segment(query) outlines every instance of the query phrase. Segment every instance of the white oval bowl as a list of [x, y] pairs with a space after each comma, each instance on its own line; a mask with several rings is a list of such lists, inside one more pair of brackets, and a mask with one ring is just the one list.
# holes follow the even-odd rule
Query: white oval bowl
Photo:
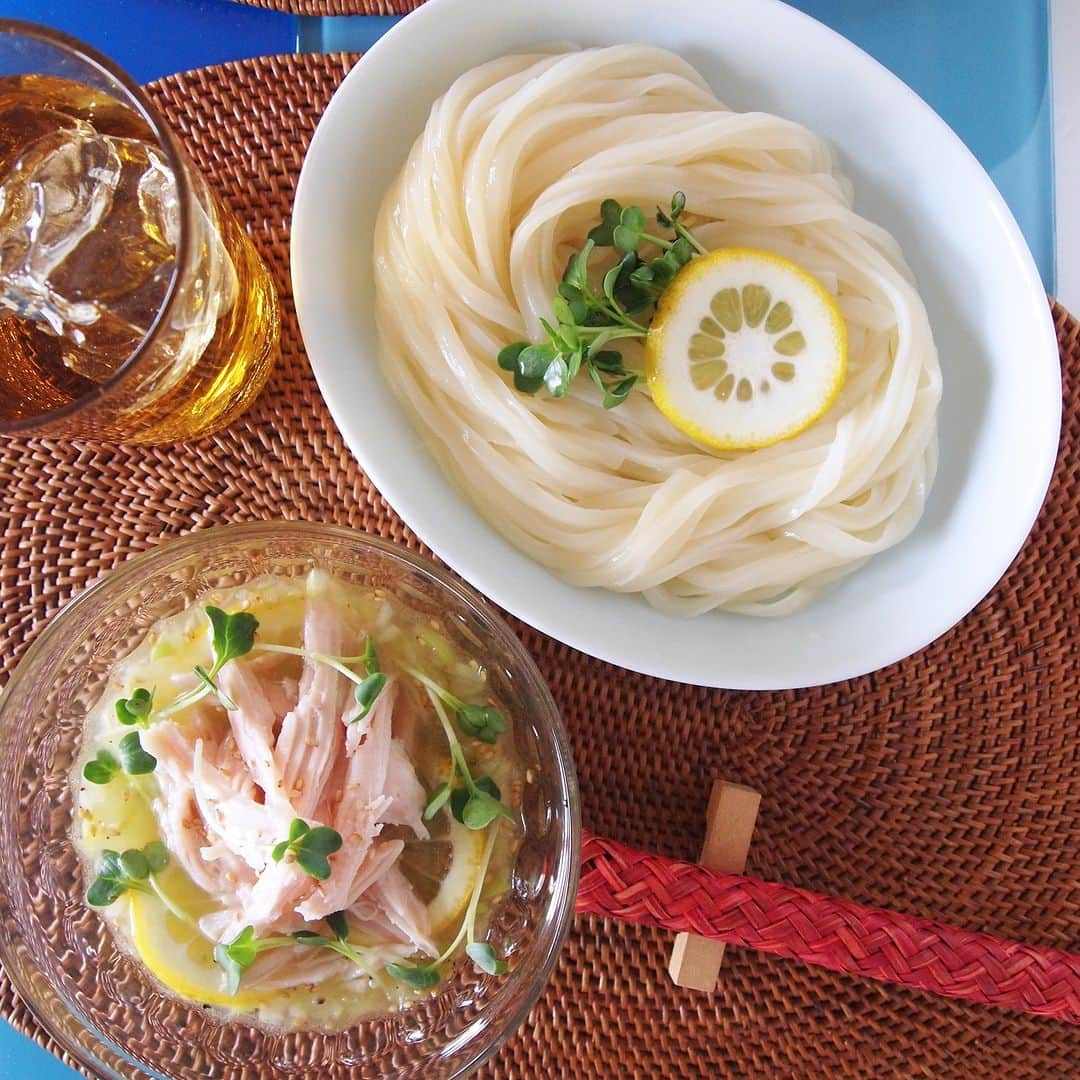
[[[299, 180], [292, 227], [292, 272], [297, 314], [316, 379], [345, 440], [378, 489], [423, 541], [465, 579], [514, 615], [576, 649], [635, 671], [693, 684], [755, 690], [807, 687], [860, 676], [911, 655], [955, 625], [991, 590], [1019, 551], [1042, 504], [1056, 457], [1062, 395], [1057, 344], [1043, 285], [1019, 228], [988, 175], [949, 127], [902, 82], [846, 39], [778, 0], [665, 0], [586, 5], [577, 0], [431, 0], [379, 40], [344, 80], [318, 125]], [[797, 615], [775, 620], [713, 613], [688, 621], [660, 613], [635, 596], [569, 586], [508, 544], [446, 479], [380, 374], [373, 307], [372, 234], [378, 207], [438, 96], [466, 69], [516, 48], [551, 40], [597, 45], [642, 41], [676, 50], [702, 72], [721, 99], [736, 109], [769, 111], [801, 122], [831, 140], [856, 187], [856, 209], [896, 235], [919, 281], [941, 356], [945, 393], [939, 416], [941, 466], [924, 515], [909, 539], [880, 555]]]

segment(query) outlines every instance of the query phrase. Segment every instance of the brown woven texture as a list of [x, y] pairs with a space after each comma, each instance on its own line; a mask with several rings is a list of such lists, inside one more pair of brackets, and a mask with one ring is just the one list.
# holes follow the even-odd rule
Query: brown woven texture
[[404, 14], [420, 6], [425, 0], [239, 0], [252, 6], [305, 15], [385, 15]]
[[[1059, 308], [1055, 312], [1065, 363], [1067, 412], [1061, 455], [1047, 506], [1021, 556], [1000, 585], [961, 625], [913, 658], [871, 676], [811, 691], [750, 694], [693, 688], [627, 673], [518, 626], [552, 687], [569, 728], [580, 777], [585, 825], [611, 839], [687, 860], [698, 854], [711, 778], [718, 776], [753, 786], [764, 796], [747, 872], [755, 876], [1038, 945], [1075, 950], [1080, 922], [1080, 754], [1076, 634], [1080, 523], [1076, 381], [1080, 373], [1080, 325]], [[227, 432], [198, 444], [152, 449], [0, 439], [0, 620], [3, 669], [10, 670], [37, 629], [85, 585], [132, 554], [181, 533], [231, 521], [296, 517], [347, 524], [416, 547], [416, 540], [359, 471], [324, 407], [302, 350], [289, 294], [287, 238], [291, 198], [307, 141], [349, 59], [313, 56], [255, 60], [173, 77], [154, 89], [159, 105], [265, 253], [285, 301], [282, 365], [251, 413]], [[704, 995], [672, 988], [665, 972], [671, 934], [654, 928], [585, 916], [578, 919], [547, 991], [523, 1028], [484, 1071], [485, 1077], [815, 1077], [1054, 1078], [1076, 1075], [1080, 1032], [1071, 1026], [836, 974], [745, 949], [729, 949], [717, 993]], [[5, 982], [0, 984], [0, 1013], [48, 1044]]]

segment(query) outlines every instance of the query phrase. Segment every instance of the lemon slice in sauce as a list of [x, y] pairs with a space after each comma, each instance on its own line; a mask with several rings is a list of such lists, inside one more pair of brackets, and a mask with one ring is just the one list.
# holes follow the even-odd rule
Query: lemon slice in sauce
[[[131, 940], [142, 962], [163, 985], [182, 997], [207, 1004], [248, 1011], [271, 1002], [276, 995], [240, 989], [236, 995], [229, 994], [225, 974], [213, 958], [213, 944], [196, 929], [169, 911], [156, 895], [130, 891], [129, 908]], [[211, 900], [179, 870], [170, 866], [161, 875], [161, 885], [177, 904], [197, 917], [213, 909]]]
[[420, 900], [427, 904], [432, 933], [437, 936], [459, 922], [469, 902], [482, 863], [485, 832], [471, 830], [448, 815], [439, 815], [435, 822], [449, 819], [449, 826], [445, 833], [423, 842], [406, 842], [400, 861], [401, 868]]
[[790, 260], [766, 251], [725, 247], [690, 261], [662, 295], [646, 341], [646, 374], [654, 402], [674, 426], [701, 443], [722, 450], [756, 449], [790, 438], [813, 424], [831, 405], [842, 387], [847, 367], [847, 334], [845, 322], [831, 295], [811, 275]]

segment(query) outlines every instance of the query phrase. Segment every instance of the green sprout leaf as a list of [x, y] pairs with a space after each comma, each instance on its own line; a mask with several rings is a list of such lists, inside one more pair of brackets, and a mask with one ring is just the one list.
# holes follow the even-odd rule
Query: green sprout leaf
[[622, 210], [619, 224], [615, 226], [612, 232], [613, 241], [616, 248], [626, 253], [634, 253], [642, 241], [646, 223], [646, 218], [644, 213], [639, 207], [631, 206]]
[[638, 381], [638, 375], [632, 375], [611, 387], [605, 388], [603, 407], [608, 409], [619, 406], [624, 401]]
[[584, 361], [584, 350], [578, 347], [567, 359], [567, 384], [571, 383], [579, 372]]
[[312, 948], [323, 948], [331, 950], [348, 959], [365, 971], [370, 971], [370, 962], [363, 954], [364, 950], [355, 948], [348, 941], [348, 925], [344, 912], [337, 912], [327, 917], [326, 921], [334, 933], [332, 937], [305, 930], [295, 932], [290, 936], [295, 943]]
[[125, 886], [114, 880], [103, 876], [98, 876], [92, 883], [86, 894], [87, 903], [92, 906], [103, 907], [110, 905], [125, 891]]
[[121, 770], [121, 766], [116, 757], [106, 750], [101, 749], [93, 760], [87, 762], [83, 770], [83, 775], [86, 780], [94, 784], [103, 785], [109, 783]]
[[247, 926], [231, 942], [218, 944], [213, 951], [214, 960], [226, 975], [228, 994], [236, 995], [243, 976], [262, 952], [292, 945], [298, 943], [293, 936], [277, 936], [258, 939], [252, 926]]
[[341, 911], [330, 914], [325, 920], [337, 939], [342, 942], [347, 940], [349, 929], [346, 915], [344, 911]]
[[395, 963], [386, 964], [385, 970], [395, 979], [415, 989], [426, 989], [434, 987], [442, 980], [437, 967], [433, 965], [423, 966], [417, 966]]
[[656, 221], [665, 228], [673, 228], [685, 209], [686, 199], [684, 192], [677, 191], [672, 198], [669, 212], [657, 207]]
[[521, 351], [518, 357], [518, 372], [523, 378], [543, 380], [548, 368], [558, 354], [557, 348], [550, 344], [542, 344], [540, 345], [531, 345]]
[[497, 363], [500, 368], [507, 371], [513, 372], [518, 370], [518, 359], [522, 351], [529, 347], [529, 342], [515, 342], [503, 348], [497, 355]]
[[[545, 388], [553, 398], [566, 397], [570, 384], [583, 368], [603, 393], [603, 407], [610, 409], [623, 403], [643, 375], [625, 368], [620, 354], [603, 362], [605, 344], [617, 338], [643, 338], [648, 334], [650, 318], [639, 322], [635, 317], [653, 307], [682, 267], [696, 255], [707, 252], [679, 220], [686, 207], [685, 193], [675, 192], [668, 211], [657, 209], [657, 222], [675, 233], [673, 240], [648, 233], [646, 215], [639, 206], [622, 206], [616, 199], [605, 199], [600, 206], [600, 223], [591, 230], [581, 250], [571, 255], [551, 306], [558, 326], [541, 319], [547, 342], [539, 343], [515, 342], [498, 353], [498, 366], [513, 373], [515, 390], [532, 395]], [[613, 247], [620, 252], [619, 262], [605, 271], [599, 296], [589, 284], [588, 261], [595, 247]], [[646, 263], [638, 249], [644, 244], [661, 250]], [[599, 375], [617, 375], [618, 381], [608, 382]]]
[[647, 220], [645, 213], [638, 206], [630, 206], [623, 209], [620, 216], [620, 224], [632, 230], [637, 233], [643, 233], [646, 226]]
[[[490, 828], [485, 838], [483, 854], [458, 931], [439, 956], [427, 964], [399, 963], [387, 965], [386, 971], [397, 979], [417, 988], [433, 986], [438, 982], [440, 965], [456, 954], [462, 946], [480, 970], [495, 976], [507, 972], [507, 964], [497, 956], [491, 946], [477, 940], [476, 924], [491, 858], [499, 837], [498, 829]], [[451, 745], [451, 757], [454, 763], [450, 782], [459, 775], [463, 786], [454, 790], [449, 799], [456, 817], [465, 817], [470, 826], [479, 824], [481, 816], [489, 825], [499, 815], [512, 816], [499, 802], [499, 788], [489, 776], [473, 780], [448, 716], [434, 684], [421, 674], [411, 671], [425, 686], [434, 709]]]
[[332, 871], [327, 857], [342, 848], [342, 837], [338, 832], [326, 826], [311, 827], [301, 819], [294, 819], [290, 826], [288, 838], [275, 845], [271, 853], [272, 860], [279, 863], [288, 856], [292, 856], [301, 869], [310, 876], [321, 881], [328, 879]]
[[164, 710], [163, 716], [194, 703], [210, 692], [216, 694], [226, 710], [236, 711], [238, 706], [218, 685], [216, 678], [226, 663], [247, 654], [254, 646], [254, 638], [259, 622], [248, 612], [228, 614], [220, 608], [210, 605], [204, 608], [211, 626], [211, 646], [213, 661], [208, 672], [202, 665], [195, 665], [194, 673], [202, 684], [200, 688], [183, 695]]
[[97, 873], [86, 894], [87, 903], [95, 907], [108, 906], [129, 890], [149, 892], [150, 888], [146, 883], [147, 879], [169, 860], [166, 852], [165, 863], [161, 862], [161, 845], [155, 842], [147, 845], [142, 849], [128, 849], [121, 853], [111, 850], [104, 850], [98, 866]]
[[448, 803], [453, 818], [473, 829], [483, 828], [499, 815], [515, 822], [513, 814], [500, 802], [499, 788], [490, 777], [473, 778], [459, 738], [444, 706], [453, 709], [463, 730], [474, 737], [493, 744], [507, 730], [504, 715], [495, 707], [465, 703], [421, 673], [411, 669], [405, 670], [424, 685], [449, 743], [451, 763], [450, 775], [432, 795], [423, 813], [427, 821]]
[[168, 865], [170, 858], [167, 850], [161, 842], [154, 841], [148, 844], [142, 849], [143, 854], [146, 859], [150, 874], [160, 873]]
[[613, 236], [614, 246], [620, 250], [626, 252], [631, 252], [635, 251], [640, 239], [638, 234], [628, 227], [620, 224], [613, 230]]
[[468, 828], [472, 830], [483, 830], [499, 816], [504, 816], [511, 820], [513, 818], [499, 800], [481, 791], [477, 791], [470, 795], [462, 810], [461, 822]]
[[142, 748], [139, 731], [133, 731], [121, 739], [118, 745], [119, 760], [125, 772], [130, 775], [143, 775], [153, 772], [157, 764], [157, 759]]
[[354, 695], [359, 708], [357, 714], [349, 722], [353, 723], [365, 719], [370, 712], [378, 696], [384, 688], [388, 679], [387, 674], [377, 671], [367, 676], [360, 684], [356, 685]]
[[120, 866], [125, 875], [133, 881], [145, 881], [150, 874], [149, 862], [144, 853], [136, 849], [128, 849], [120, 855]]
[[326, 947], [334, 943], [334, 940], [314, 932], [308, 931], [296, 931], [291, 936], [299, 944], [310, 947]]
[[251, 613], [243, 611], [232, 614], [228, 614], [220, 608], [210, 605], [205, 608], [212, 630], [213, 665], [210, 674], [213, 679], [226, 663], [245, 655], [251, 651], [258, 626], [258, 621]]
[[595, 245], [594, 241], [590, 238], [579, 252], [574, 253], [569, 260], [562, 279], [563, 283], [578, 290], [584, 295], [588, 289], [587, 263]]
[[625, 255], [619, 265], [619, 271], [614, 288], [615, 302], [631, 315], [643, 311], [652, 304], [653, 298], [648, 286], [643, 286], [634, 281], [634, 275], [643, 267], [636, 254]]
[[447, 782], [440, 785], [432, 795], [423, 812], [423, 820], [428, 821], [432, 819], [447, 802], [451, 798], [452, 789], [450, 783]]
[[557, 347], [565, 359], [567, 355], [578, 349], [581, 343], [579, 328], [571, 322], [560, 322], [557, 333]]
[[569, 369], [566, 360], [561, 356], [556, 356], [546, 369], [544, 377], [544, 384], [551, 396], [557, 398], [564, 397], [569, 390]]
[[142, 727], [147, 727], [153, 706], [153, 692], [142, 688], [136, 688], [130, 698], [121, 698], [117, 700], [115, 708], [117, 720], [124, 726], [138, 725]]
[[544, 384], [543, 378], [533, 378], [521, 375], [520, 373], [515, 373], [514, 380], [515, 389], [520, 392], [532, 395], [542, 388]]
[[491, 945], [486, 942], [473, 941], [467, 945], [466, 952], [469, 957], [482, 972], [495, 976], [505, 974], [508, 969], [506, 961], [498, 958]]
[[211, 648], [213, 661], [209, 670], [201, 665], [196, 665], [193, 670], [201, 685], [182, 694], [159, 712], [159, 718], [170, 716], [191, 706], [211, 693], [216, 694], [224, 707], [234, 712], [238, 707], [219, 686], [216, 679], [221, 670], [229, 661], [245, 655], [254, 648], [254, 638], [258, 625], [257, 619], [247, 611], [229, 614], [211, 605], [204, 608], [211, 626]]
[[222, 968], [226, 975], [228, 994], [236, 995], [244, 972], [254, 963], [259, 951], [255, 939], [254, 927], [248, 926], [243, 930], [229, 943], [219, 943], [213, 950], [214, 961]]
[[507, 726], [501, 711], [497, 707], [467, 704], [463, 704], [457, 713], [458, 720], [464, 732], [468, 735], [489, 744], [495, 744], [499, 736], [507, 731]]
[[498, 801], [501, 797], [500, 790], [495, 781], [489, 777], [481, 777], [475, 781], [474, 786], [478, 791], [485, 793]]
[[603, 201], [600, 208], [601, 218], [601, 223], [589, 232], [588, 237], [597, 247], [610, 247], [614, 245], [614, 229], [620, 224], [623, 208], [616, 200], [608, 198]]
[[602, 350], [590, 356], [590, 362], [593, 368], [600, 372], [624, 376], [628, 373], [623, 365], [621, 353], [615, 350]]
[[381, 672], [381, 668], [374, 640], [370, 634], [366, 638], [363, 656], [363, 661], [366, 673], [369, 676]]
[[[564, 326], [583, 326], [588, 324], [593, 312], [589, 302], [586, 296], [588, 289], [584, 292], [580, 289], [563, 281], [557, 287], [557, 294], [553, 302], [553, 310]], [[560, 301], [565, 302], [565, 308], [561, 305]]]
[[482, 830], [498, 817], [503, 817], [511, 821], [515, 820], [512, 814], [500, 801], [501, 795], [497, 784], [489, 777], [482, 777], [468, 785], [455, 789], [450, 796], [451, 812], [454, 818], [471, 830]]
[[645, 293], [653, 284], [655, 276], [652, 268], [647, 264], [641, 264], [634, 268], [629, 275], [629, 284]]
[[294, 844], [304, 837], [310, 831], [310, 826], [301, 819], [295, 819], [291, 822], [287, 838], [276, 845], [273, 849], [271, 855], [273, 861], [280, 862], [289, 852]]
[[460, 823], [464, 823], [464, 809], [471, 796], [470, 790], [464, 787], [460, 787], [453, 790], [450, 795], [449, 802], [452, 816]]
[[667, 286], [673, 279], [679, 267], [670, 256], [670, 252], [653, 260], [648, 264], [653, 283], [661, 287]]
[[120, 862], [120, 853], [108, 849], [102, 852], [102, 857], [98, 867], [98, 872], [87, 893], [87, 901], [91, 906], [104, 907], [115, 901], [127, 889], [127, 879]]
[[621, 261], [609, 269], [604, 276], [602, 285], [604, 294], [613, 305], [618, 304], [615, 295], [615, 287], [622, 269], [622, 263]]
[[669, 250], [669, 254], [676, 263], [681, 267], [687, 264], [694, 256], [694, 249], [686, 238], [680, 236], [673, 244]]
[[560, 325], [560, 330], [564, 327], [574, 327], [576, 324], [573, 313], [567, 300], [560, 295], [556, 295], [552, 302], [552, 309]]

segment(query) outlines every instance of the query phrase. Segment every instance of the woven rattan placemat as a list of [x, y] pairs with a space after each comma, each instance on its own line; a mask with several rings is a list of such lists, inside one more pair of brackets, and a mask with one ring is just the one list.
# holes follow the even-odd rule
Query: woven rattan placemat
[[419, 7], [425, 0], [239, 0], [248, 5], [304, 15], [385, 15], [404, 14]]
[[[915, 657], [871, 676], [811, 691], [750, 694], [698, 689], [638, 676], [583, 656], [519, 625], [523, 637], [549, 680], [569, 727], [581, 780], [585, 823], [598, 833], [675, 856], [693, 859], [700, 845], [710, 780], [714, 775], [752, 785], [765, 796], [747, 872], [1034, 943], [1075, 949], [1080, 916], [1080, 743], [1077, 629], [1080, 532], [1076, 381], [1080, 371], [1080, 324], [1056, 309], [1069, 406], [1054, 487], [1032, 537], [1005, 579], [963, 624]], [[134, 552], [185, 532], [231, 521], [290, 517], [342, 523], [416, 546], [414, 539], [357, 467], [322, 403], [301, 346], [289, 293], [288, 224], [295, 181], [317, 117], [350, 63], [346, 56], [251, 60], [173, 77], [156, 84], [154, 98], [260, 245], [286, 301], [282, 364], [255, 408], [228, 432], [198, 444], [146, 449], [0, 439], [0, 625], [5, 645], [0, 666], [9, 672], [35, 632], [72, 595]], [[704, 996], [672, 987], [665, 972], [670, 935], [636, 926], [579, 918], [547, 992], [523, 1029], [484, 1071], [489, 1077], [809, 1077], [1060, 1078], [1077, 1074], [1080, 1029], [840, 976], [741, 950], [729, 950], [718, 992]], [[0, 1014], [49, 1046], [6, 982], [0, 981]]]

